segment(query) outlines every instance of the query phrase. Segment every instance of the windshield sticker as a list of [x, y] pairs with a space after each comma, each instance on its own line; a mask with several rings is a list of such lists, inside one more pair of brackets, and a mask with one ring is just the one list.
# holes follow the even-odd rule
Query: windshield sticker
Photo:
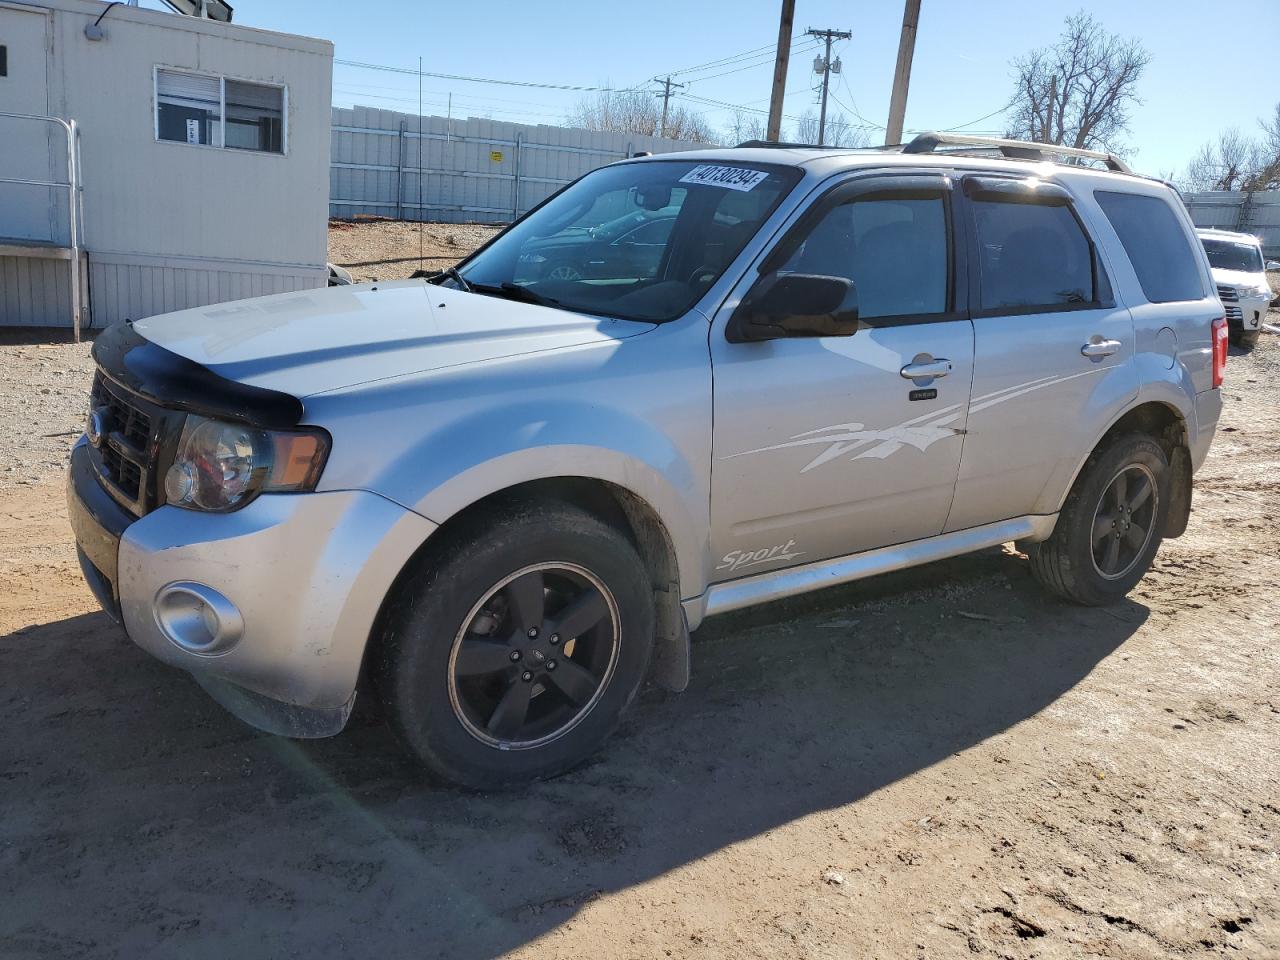
[[763, 171], [710, 164], [704, 164], [696, 167], [681, 178], [678, 182], [685, 183], [720, 187], [743, 192], [750, 191], [770, 175]]

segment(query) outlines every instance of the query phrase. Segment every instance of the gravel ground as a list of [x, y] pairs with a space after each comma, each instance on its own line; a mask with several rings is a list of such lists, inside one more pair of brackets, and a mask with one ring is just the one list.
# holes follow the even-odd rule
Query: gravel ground
[[[499, 227], [474, 224], [421, 224], [380, 220], [331, 220], [329, 226], [329, 260], [349, 269], [356, 281], [399, 279], [406, 278], [420, 266], [431, 271], [441, 269], [462, 258], [498, 232]], [[419, 231], [424, 259], [419, 261]]]
[[41, 330], [36, 337], [26, 331], [0, 328], [0, 487], [45, 482], [65, 465], [70, 447], [83, 430], [88, 407], [88, 394], [93, 372], [89, 343], [73, 344], [64, 336]]
[[1196, 484], [1196, 508], [1186, 536], [1163, 545], [1153, 569], [1124, 604], [1088, 610], [1049, 601], [1030, 579], [1026, 559], [1009, 546], [711, 620], [694, 636], [694, 685], [679, 698], [647, 690], [603, 755], [566, 777], [507, 795], [472, 795], [424, 785], [367, 701], [337, 739], [295, 743], [250, 731], [213, 704], [189, 678], [147, 657], [96, 609], [76, 566], [59, 479], [68, 438], [46, 436], [79, 428], [88, 374], [87, 348], [0, 340], [0, 850], [0, 958], [415, 956], [461, 958], [830, 958], [1097, 958], [1280, 957], [1280, 696], [1280, 554], [1280, 337], [1266, 336], [1254, 352], [1231, 351], [1220, 432]]

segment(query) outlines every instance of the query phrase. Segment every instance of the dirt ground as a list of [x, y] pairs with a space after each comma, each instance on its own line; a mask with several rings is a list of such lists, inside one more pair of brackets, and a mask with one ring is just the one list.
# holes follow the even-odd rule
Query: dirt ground
[[498, 232], [499, 227], [474, 224], [413, 223], [387, 220], [335, 220], [329, 223], [329, 261], [348, 268], [356, 282], [407, 278], [417, 269], [437, 270], [444, 268], [472, 251]]
[[[1232, 351], [1221, 431], [1197, 483], [1194, 519], [1185, 537], [1167, 543], [1129, 602], [1098, 611], [1048, 601], [1010, 547], [708, 621], [695, 637], [693, 686], [678, 698], [648, 690], [603, 754], [572, 775], [516, 793], [478, 796], [424, 785], [367, 703], [335, 739], [296, 743], [256, 733], [224, 713], [186, 676], [146, 657], [97, 610], [76, 568], [57, 467], [84, 410], [85, 347], [0, 341], [0, 729], [0, 957], [268, 957], [628, 958], [1078, 958], [1280, 957], [1280, 597], [1280, 337], [1267, 336], [1251, 355]], [[56, 383], [66, 390], [23, 405], [14, 394]]]

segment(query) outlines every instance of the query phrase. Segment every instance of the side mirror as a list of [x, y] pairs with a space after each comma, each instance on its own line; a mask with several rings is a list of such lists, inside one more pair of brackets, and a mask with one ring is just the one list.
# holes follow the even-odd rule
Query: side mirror
[[1275, 271], [1280, 271], [1280, 261], [1270, 260], [1266, 262], [1265, 267], [1266, 271], [1270, 272]]
[[852, 336], [859, 326], [856, 286], [846, 278], [808, 274], [782, 274], [774, 272], [763, 276], [749, 292], [732, 316], [725, 333], [729, 342], [746, 342], [798, 337]]

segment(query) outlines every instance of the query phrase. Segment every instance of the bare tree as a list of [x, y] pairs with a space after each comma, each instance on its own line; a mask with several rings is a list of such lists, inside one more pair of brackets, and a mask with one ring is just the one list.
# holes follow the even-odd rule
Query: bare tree
[[1183, 180], [1187, 189], [1194, 191], [1219, 190], [1234, 190], [1242, 188], [1259, 166], [1260, 153], [1258, 144], [1245, 137], [1238, 128], [1231, 128], [1221, 133], [1216, 141], [1204, 144], [1190, 162]]
[[[865, 129], [850, 122], [844, 113], [828, 113], [823, 136], [823, 145], [834, 147], [860, 147], [869, 144]], [[812, 110], [808, 110], [797, 119], [795, 127], [795, 143], [817, 144], [819, 136], [819, 118]]]
[[808, 110], [798, 118], [795, 124], [794, 138], [796, 143], [813, 144], [818, 143], [818, 131], [819, 123], [817, 114], [812, 110]]
[[1128, 107], [1138, 102], [1136, 86], [1151, 56], [1137, 39], [1124, 39], [1105, 30], [1092, 16], [1082, 11], [1066, 19], [1063, 33], [1053, 46], [1036, 50], [1014, 61], [1017, 87], [1009, 107], [1013, 111], [1007, 133], [1009, 137], [1081, 148], [1117, 147], [1129, 121]]
[[844, 113], [838, 113], [828, 116], [827, 120], [824, 140], [828, 146], [853, 148], [867, 146], [869, 141], [865, 129], [850, 122]]
[[1259, 148], [1263, 159], [1253, 177], [1252, 190], [1280, 190], [1280, 102], [1278, 102], [1270, 119], [1259, 121], [1263, 132], [1263, 138]]
[[752, 140], [767, 140], [767, 128], [766, 119], [763, 115], [736, 110], [733, 114], [728, 130], [728, 141], [732, 145]]
[[1218, 190], [1259, 190], [1280, 189], [1280, 104], [1277, 105], [1274, 117], [1259, 122], [1264, 136], [1256, 139], [1248, 137], [1237, 128], [1232, 128], [1220, 133], [1216, 141], [1203, 144], [1189, 163], [1181, 184], [1185, 189], [1193, 191]]
[[673, 104], [669, 107], [665, 130], [659, 131], [662, 118], [661, 104], [648, 90], [602, 90], [592, 98], [582, 98], [565, 119], [566, 125], [591, 130], [652, 136], [665, 136], [673, 139], [703, 142], [713, 142], [716, 138], [715, 132], [702, 116], [683, 106]]

